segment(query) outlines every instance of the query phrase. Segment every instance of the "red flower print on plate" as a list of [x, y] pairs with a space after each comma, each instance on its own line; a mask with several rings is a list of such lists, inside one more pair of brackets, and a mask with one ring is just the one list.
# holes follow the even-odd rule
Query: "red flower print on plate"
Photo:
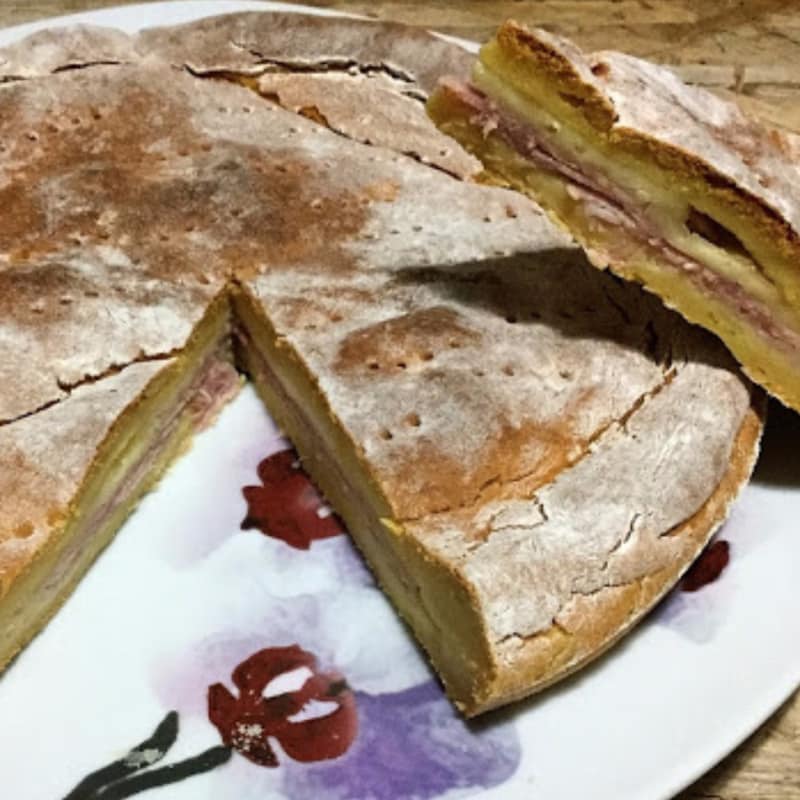
[[269, 536], [282, 540], [293, 548], [308, 550], [312, 541], [342, 534], [344, 530], [337, 517], [330, 512], [323, 499], [300, 466], [297, 454], [291, 448], [271, 455], [259, 464], [258, 473], [262, 486], [247, 486], [242, 490], [248, 505], [248, 512], [241, 525], [242, 529], [256, 528]]
[[730, 557], [730, 546], [728, 541], [721, 539], [716, 541], [705, 549], [686, 573], [681, 584], [682, 591], [693, 592], [717, 580], [729, 563]]
[[[85, 800], [96, 797], [125, 798], [211, 771], [228, 761], [234, 750], [260, 766], [274, 767], [279, 764], [269, 738], [277, 740], [289, 757], [299, 762], [325, 761], [343, 755], [355, 740], [358, 730], [355, 696], [346, 681], [339, 674], [318, 672], [315, 655], [294, 646], [262, 649], [237, 666], [232, 676], [239, 693], [238, 699], [220, 683], [208, 688], [208, 716], [222, 737], [223, 743], [182, 761], [153, 769], [152, 765], [164, 759], [178, 737], [178, 713], [170, 710], [150, 737], [113, 762], [88, 774], [63, 800]], [[271, 682], [304, 667], [309, 677], [294, 691], [275, 691], [267, 697]]]
[[[219, 731], [224, 743], [255, 763], [268, 767], [278, 766], [278, 760], [270, 742], [274, 737], [290, 758], [302, 763], [332, 759], [344, 754], [357, 736], [358, 720], [354, 696], [346, 681], [338, 674], [318, 672], [316, 657], [295, 645], [289, 647], [264, 649], [251, 656], [234, 669], [232, 679], [239, 691], [238, 699], [223, 684], [213, 684], [208, 691], [208, 717]], [[299, 689], [265, 697], [265, 691], [275, 678], [305, 667], [311, 674]], [[324, 704], [334, 709], [322, 716], [302, 718], [305, 711], [315, 705]]]

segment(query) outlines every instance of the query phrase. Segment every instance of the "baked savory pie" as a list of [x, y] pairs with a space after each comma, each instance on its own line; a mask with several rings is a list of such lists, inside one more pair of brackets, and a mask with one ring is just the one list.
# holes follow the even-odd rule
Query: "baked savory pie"
[[644, 284], [691, 321], [702, 325], [722, 338], [750, 376], [786, 404], [800, 411], [800, 172], [790, 137], [746, 117], [736, 105], [701, 89], [684, 85], [670, 70], [617, 52], [582, 53], [569, 41], [507, 21], [483, 48], [469, 80], [446, 79], [430, 101], [430, 112], [441, 128], [481, 158], [489, 175], [530, 195], [577, 238], [595, 265]]
[[0, 664], [5, 665], [51, 616], [133, 507], [198, 428], [207, 423], [248, 374], [350, 530], [385, 590], [419, 639], [461, 710], [471, 715], [527, 694], [586, 663], [621, 635], [663, 595], [703, 547], [751, 470], [761, 429], [760, 400], [721, 346], [638, 289], [594, 270], [532, 202], [512, 192], [467, 181], [480, 165], [427, 121], [423, 100], [438, 76], [470, 61], [459, 47], [395, 26], [264, 13], [231, 16], [131, 37], [94, 28], [41, 34], [0, 52], [0, 341], [0, 495]]

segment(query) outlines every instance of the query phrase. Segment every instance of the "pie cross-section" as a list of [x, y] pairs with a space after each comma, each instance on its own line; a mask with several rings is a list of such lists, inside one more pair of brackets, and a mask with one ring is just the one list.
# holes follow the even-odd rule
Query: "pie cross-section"
[[[247, 373], [353, 535], [381, 584], [430, 656], [452, 698], [466, 714], [475, 714], [534, 691], [586, 663], [618, 638], [673, 584], [718, 526], [753, 465], [761, 428], [760, 399], [720, 346], [641, 291], [589, 268], [579, 251], [525, 197], [465, 180], [475, 162], [426, 121], [422, 99], [440, 73], [464, 62], [464, 52], [429, 36], [389, 26], [314, 21], [314, 39], [292, 38], [307, 22], [296, 15], [235, 15], [135, 37], [82, 28], [70, 37], [43, 35], [3, 54], [0, 178], [0, 217], [0, 286], [3, 395], [0, 408], [0, 661], [4, 665], [44, 624], [136, 503], [198, 427], [210, 421]], [[367, 137], [369, 107], [356, 107], [361, 93], [395, 93]], [[313, 102], [333, 80], [342, 82], [323, 113]], [[412, 136], [406, 147], [396, 134], [405, 114]]]

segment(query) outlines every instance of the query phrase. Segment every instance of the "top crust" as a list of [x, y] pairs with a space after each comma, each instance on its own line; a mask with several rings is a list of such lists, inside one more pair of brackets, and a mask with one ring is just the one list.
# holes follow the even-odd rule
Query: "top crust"
[[[230, 216], [230, 208], [245, 208], [250, 197], [245, 179], [217, 181], [213, 195], [198, 191], [198, 175], [205, 175], [208, 184], [233, 152], [240, 155], [257, 134], [244, 123], [235, 125], [222, 109], [241, 104], [246, 90], [222, 84], [212, 96], [197, 90], [191, 78], [178, 72], [164, 89], [163, 68], [121, 65], [60, 72], [43, 80], [15, 82], [0, 88], [4, 112], [0, 120], [0, 206], [15, 210], [0, 217], [0, 338], [4, 354], [0, 374], [6, 388], [0, 400], [0, 424], [63, 398], [71, 387], [137, 360], [180, 350], [210, 301], [222, 289], [236, 260], [255, 248], [256, 233], [242, 237], [243, 222]], [[216, 207], [203, 238], [191, 234], [199, 216]], [[216, 137], [228, 136], [213, 153], [205, 149], [214, 134], [203, 132], [203, 118], [207, 126], [216, 126]], [[212, 239], [218, 250], [208, 248]]]
[[376, 72], [393, 79], [403, 93], [423, 100], [443, 74], [467, 77], [474, 57], [469, 52], [430, 33], [399, 24], [281, 12], [247, 12], [209, 17], [178, 26], [146, 29], [132, 36], [114, 29], [84, 25], [38, 32], [0, 50], [0, 83], [36, 77], [89, 65], [127, 63], [154, 59], [201, 74], [230, 72], [245, 75], [292, 71], [312, 73], [339, 72], [368, 75]]
[[[325, 51], [356, 66], [356, 73], [264, 73], [264, 93], [276, 93], [293, 112], [321, 105], [332, 130], [373, 143], [390, 160], [392, 148], [461, 176], [473, 174], [478, 163], [435, 129], [409, 91], [422, 91], [411, 74], [432, 85], [433, 60], [439, 56], [448, 70], [467, 53], [424, 33], [399, 34], [395, 26], [378, 26], [290, 14], [247, 14], [208, 19], [177, 29], [152, 30], [133, 37], [109, 29], [76, 27], [63, 32], [45, 31], [0, 51], [0, 88], [4, 112], [0, 121], [0, 205], [16, 211], [0, 219], [0, 341], [7, 356], [0, 365], [0, 378], [8, 388], [0, 399], [0, 425], [64, 398], [71, 387], [137, 360], [180, 351], [205, 308], [232, 276], [260, 272], [266, 259], [287, 268], [300, 262], [346, 267], [349, 258], [336, 243], [357, 237], [373, 206], [385, 201], [381, 182], [361, 193], [337, 188], [336, 170], [315, 177], [322, 150], [331, 154], [330, 166], [347, 143], [293, 113], [285, 113], [235, 83], [197, 79], [180, 66], [187, 59], [232, 71], [243, 66], [239, 35], [273, 53], [285, 44], [293, 58]], [[532, 246], [548, 225], [543, 221], [515, 239], [498, 229], [494, 248]], [[378, 93], [381, 111], [368, 124], [352, 117], [352, 106]], [[365, 77], [366, 68], [381, 65], [381, 53], [407, 78]], [[176, 62], [166, 68], [158, 53]]]
[[115, 64], [139, 60], [134, 39], [119, 30], [87, 25], [60, 29], [45, 29], [0, 50], [0, 83], [27, 79], [94, 64]]
[[[18, 210], [0, 219], [0, 336], [12, 356], [5, 378], [16, 387], [0, 414], [0, 477], [15, 474], [20, 454], [49, 443], [69, 450], [70, 469], [56, 499], [62, 508], [111, 424], [92, 405], [117, 386], [126, 386], [107, 407], [113, 418], [180, 352], [202, 312], [233, 283], [267, 313], [279, 348], [316, 386], [395, 518], [440, 569], [456, 572], [481, 611], [493, 642], [542, 631], [548, 612], [578, 591], [633, 581], [688, 560], [697, 551], [663, 529], [696, 514], [727, 474], [735, 439], [748, 420], [759, 429], [748, 384], [716, 341], [686, 323], [639, 290], [591, 269], [569, 239], [548, 223], [539, 208], [515, 193], [463, 181], [401, 153], [392, 117], [378, 117], [367, 145], [341, 110], [333, 110], [340, 133], [255, 94], [238, 79], [256, 76], [280, 95], [286, 63], [327, 67], [354, 61], [357, 86], [375, 65], [388, 68], [379, 85], [414, 119], [409, 99], [464, 60], [463, 50], [425, 35], [392, 26], [267, 14], [233, 16], [132, 37], [133, 60], [62, 71], [47, 36], [31, 50], [32, 78], [0, 86], [0, 206]], [[17, 516], [0, 518], [0, 581], [16, 574], [59, 529], [59, 514], [37, 516], [34, 507], [47, 467], [44, 456], [6, 490], [39, 525], [27, 551], [19, 542], [35, 529]], [[85, 43], [84, 66], [125, 45], [115, 34], [93, 31], [68, 38], [62, 60], [75, 68], [76, 41]], [[569, 555], [568, 566], [523, 598], [543, 561]], [[587, 518], [586, 490], [607, 486], [601, 526]], [[298, 111], [319, 86], [297, 82], [284, 102]], [[664, 494], [636, 494], [638, 458], [648, 465], [648, 487], [665, 485]], [[515, 611], [504, 606], [496, 588], [518, 579]], [[744, 478], [739, 472], [720, 505], [735, 494]], [[757, 446], [754, 435], [740, 461], [749, 464]], [[19, 48], [0, 57], [19, 67]], [[696, 537], [701, 544], [714, 527], [707, 522]], [[611, 574], [599, 568], [615, 552]], [[75, 442], [53, 431], [79, 431]], [[577, 538], [582, 548], [563, 549]]]
[[142, 53], [154, 55], [177, 64], [186, 64], [196, 72], [233, 71], [245, 73], [262, 72], [266, 66], [278, 70], [291, 67], [305, 71], [351, 70], [364, 73], [381, 71], [406, 84], [406, 91], [428, 94], [442, 74], [468, 75], [472, 60], [470, 53], [429, 33], [400, 24], [298, 14], [253, 12], [211, 17], [177, 27], [147, 30], [140, 34], [137, 47]]
[[[0, 371], [6, 389], [0, 398], [0, 430], [10, 430], [27, 419], [30, 427], [49, 406], [79, 407], [66, 401], [86, 382], [103, 382], [132, 363], [179, 354], [207, 307], [231, 281], [269, 273], [271, 283], [296, 286], [301, 275], [308, 288], [327, 279], [336, 301], [358, 297], [358, 274], [380, 265], [368, 259], [379, 247], [387, 252], [382, 263], [419, 269], [547, 248], [567, 248], [569, 239], [554, 230], [535, 205], [502, 190], [466, 184], [384, 147], [354, 143], [299, 115], [282, 110], [237, 83], [198, 78], [153, 56], [111, 66], [98, 56], [131, 51], [117, 32], [75, 29], [65, 38], [62, 59], [54, 50], [53, 35], [38, 35], [0, 54], [7, 66], [29, 51], [29, 77], [0, 85], [0, 205], [16, 211], [0, 218], [0, 338], [5, 354]], [[424, 106], [383, 80], [380, 91], [391, 93], [420, 128], [426, 120]], [[394, 120], [376, 119], [374, 140], [395, 139]], [[420, 190], [413, 198], [406, 189], [403, 204], [394, 204], [405, 185]], [[379, 226], [392, 244], [375, 242]], [[241, 18], [226, 18], [226, 26], [241, 26]], [[271, 14], [255, 26], [267, 30]], [[356, 75], [354, 95], [364, 78]]]
[[744, 115], [735, 103], [726, 101], [701, 88], [686, 85], [669, 69], [617, 52], [582, 53], [574, 44], [544, 31], [527, 29], [510, 20], [498, 30], [497, 40], [503, 50], [516, 60], [531, 60], [546, 71], [595, 127], [633, 145], [647, 148], [658, 161], [693, 175], [700, 174], [711, 186], [734, 193], [742, 203], [754, 206], [780, 236], [800, 249], [800, 169], [792, 156], [792, 144], [785, 134]]

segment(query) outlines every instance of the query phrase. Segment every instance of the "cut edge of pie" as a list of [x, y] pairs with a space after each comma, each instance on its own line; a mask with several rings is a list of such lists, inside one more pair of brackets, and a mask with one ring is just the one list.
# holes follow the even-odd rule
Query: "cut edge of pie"
[[[241, 385], [233, 366], [250, 375], [270, 411], [297, 446], [304, 463], [344, 520], [383, 586], [426, 650], [458, 708], [471, 716], [536, 691], [589, 661], [631, 626], [673, 583], [712, 534], [753, 467], [761, 428], [762, 400], [714, 341], [662, 309], [651, 297], [591, 270], [531, 203], [509, 192], [463, 183], [390, 150], [357, 145], [279, 109], [256, 107], [250, 89], [174, 74], [168, 94], [151, 83], [161, 64], [152, 61], [134, 76], [135, 65], [97, 68], [98, 97], [116, 97], [132, 87], [137, 119], [121, 134], [101, 115], [87, 131], [71, 121], [62, 142], [115, 142], [153, 153], [151, 113], [168, 129], [176, 115], [171, 169], [148, 161], [114, 196], [116, 214], [75, 260], [69, 240], [20, 258], [10, 335], [42, 321], [28, 306], [37, 277], [25, 274], [28, 257], [41, 268], [55, 319], [70, 338], [84, 321], [63, 289], [108, 301], [121, 320], [148, 310], [148, 294], [178, 287], [194, 299], [171, 297], [169, 353], [151, 353], [79, 382], [50, 406], [0, 425], [0, 441], [19, 434], [20, 453], [33, 443], [48, 455], [47, 431], [56, 431], [81, 480], [43, 488], [50, 471], [40, 468], [14, 489], [36, 525], [0, 539], [0, 623], [17, 616], [12, 627], [0, 625], [0, 666], [46, 621], [142, 496], [191, 437]], [[563, 511], [575, 537], [586, 546], [585, 564], [545, 562], [554, 585], [552, 615], [521, 606], [540, 594], [535, 572], [543, 565], [519, 547], [535, 539], [540, 523], [559, 523], [555, 511]], [[602, 548], [578, 511], [586, 507], [574, 490], [600, 486], [624, 513], [635, 507], [651, 517], [647, 531], [606, 518]], [[684, 450], [668, 442], [667, 474], [691, 462], [693, 481], [667, 480], [664, 498], [625, 465], [657, 467], [660, 448], [646, 448], [654, 432], [663, 437], [666, 421], [684, 432]], [[201, 231], [192, 201], [209, 192], [223, 201], [213, 211], [237, 211], [222, 232], [210, 212]], [[409, 467], [433, 484], [440, 464], [447, 468], [434, 497], [411, 498]], [[88, 69], [54, 77], [90, 104]], [[240, 18], [201, 23], [227, 46]], [[124, 227], [153, 210], [141, 269], [136, 228]], [[587, 308], [557, 307], [571, 293], [562, 280], [568, 269]], [[58, 232], [78, 224], [68, 203], [54, 213]], [[379, 400], [365, 411], [353, 407], [366, 380]], [[422, 393], [429, 404], [412, 420], [398, 397], [416, 399]], [[37, 144], [18, 126], [24, 158], [35, 162]], [[379, 429], [393, 413], [397, 436], [387, 443]], [[309, 165], [312, 156], [331, 168], [321, 181]], [[61, 573], [54, 564], [71, 546], [76, 555]], [[276, 157], [262, 141], [269, 130], [276, 132]], [[531, 344], [540, 345], [541, 362], [528, 361]], [[72, 177], [76, 159], [62, 155], [64, 170]], [[150, 207], [142, 209], [139, 187], [148, 186]], [[43, 181], [30, 181], [26, 188], [35, 200]], [[453, 431], [464, 440], [465, 449], [450, 448]], [[563, 538], [558, 527], [547, 532], [554, 547]], [[458, 425], [447, 429], [449, 408], [456, 408]], [[263, 221], [275, 218], [280, 230], [264, 232]], [[154, 318], [146, 333], [160, 332], [163, 319]], [[192, 250], [204, 233], [213, 247]], [[183, 48], [193, 38], [184, 31], [175, 40]], [[258, 224], [238, 222], [251, 209]], [[386, 367], [372, 370], [376, 351]], [[189, 204], [175, 215], [176, 197]], [[94, 532], [91, 518], [107, 514]], [[233, 108], [248, 109], [230, 122]], [[58, 185], [68, 199], [69, 180]]]
[[234, 292], [234, 343], [237, 360], [252, 381], [265, 406], [300, 452], [305, 467], [339, 514], [382, 587], [431, 660], [455, 705], [470, 718], [547, 688], [603, 654], [674, 586], [728, 515], [731, 504], [752, 473], [759, 452], [766, 403], [756, 392], [733, 442], [728, 467], [715, 490], [694, 514], [664, 535], [682, 541], [682, 555], [671, 564], [631, 582], [576, 596], [568, 609], [543, 630], [531, 636], [509, 636], [498, 641], [487, 624], [481, 600], [465, 573], [415, 531], [415, 523], [393, 519], [391, 508], [367, 462], [339, 424], [314, 376], [305, 370], [276, 331], [253, 295], [237, 286]]
[[[35, 438], [38, 443], [49, 436], [67, 442], [82, 439], [75, 447], [88, 451], [77, 492], [62, 505], [47, 495], [48, 475], [39, 475], [47, 527], [52, 531], [46, 547], [37, 549], [32, 559], [23, 546], [18, 554], [2, 552], [0, 591], [0, 671], [6, 666], [58, 610], [84, 574], [143, 497], [157, 483], [174, 460], [189, 447], [193, 433], [211, 424], [222, 407], [237, 393], [242, 381], [233, 366], [229, 333], [229, 300], [225, 292], [213, 301], [187, 341], [185, 349], [175, 355], [135, 362], [73, 390], [68, 397], [37, 413], [0, 428], [0, 441], [8, 445], [15, 439]], [[21, 546], [34, 531], [30, 522], [17, 532]], [[36, 501], [30, 496], [17, 502]], [[93, 442], [99, 430], [102, 439]]]
[[689, 320], [714, 332], [725, 342], [750, 377], [791, 408], [800, 409], [800, 175], [789, 136], [745, 116], [736, 105], [699, 88], [686, 86], [668, 69], [616, 52], [584, 53], [567, 40], [508, 21], [482, 49], [470, 81], [443, 79], [427, 105], [436, 124], [483, 161], [488, 180], [516, 188], [534, 199], [579, 241], [594, 265], [641, 283]]

